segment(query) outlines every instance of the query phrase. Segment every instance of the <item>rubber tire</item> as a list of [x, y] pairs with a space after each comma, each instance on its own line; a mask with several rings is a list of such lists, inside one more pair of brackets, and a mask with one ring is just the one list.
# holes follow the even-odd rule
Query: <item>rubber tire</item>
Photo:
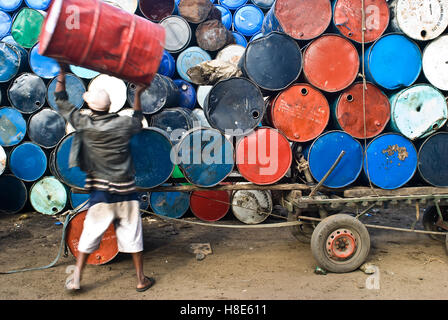
[[[318, 266], [325, 270], [336, 273], [344, 273], [351, 272], [357, 269], [365, 262], [370, 250], [370, 237], [367, 229], [358, 219], [346, 214], [336, 214], [326, 218], [319, 223], [312, 234], [311, 241], [311, 250], [314, 257], [318, 264]], [[347, 228], [356, 233], [357, 249], [354, 255], [349, 259], [345, 261], [335, 261], [328, 256], [326, 252], [326, 242], [331, 233], [340, 228]]]
[[[422, 221], [423, 226], [424, 230], [429, 231], [440, 231], [437, 226], [434, 225], [434, 222], [438, 220], [438, 215], [437, 210], [435, 206], [431, 206], [426, 209], [423, 216]], [[429, 234], [428, 235], [429, 237], [434, 240], [441, 242], [445, 242], [446, 238], [447, 237], [437, 235]], [[442, 215], [443, 217], [444, 210], [443, 206], [442, 208], [441, 206]]]

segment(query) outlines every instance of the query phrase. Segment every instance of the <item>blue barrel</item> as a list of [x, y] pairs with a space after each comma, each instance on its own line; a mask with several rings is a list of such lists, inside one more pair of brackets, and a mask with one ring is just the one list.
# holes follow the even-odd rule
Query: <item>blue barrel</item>
[[18, 46], [17, 42], [14, 39], [11, 35], [7, 35], [2, 38], [1, 39], [2, 42], [4, 42], [15, 45], [16, 46]]
[[252, 36], [249, 41], [250, 42], [251, 42], [264, 36], [262, 32], [258, 32]]
[[148, 192], [138, 192], [138, 198], [141, 210], [148, 210], [150, 205], [150, 193]]
[[42, 149], [38, 145], [29, 142], [25, 142], [16, 147], [12, 150], [11, 155], [9, 161], [9, 166], [11, 171], [15, 176], [24, 181], [30, 182], [35, 181], [43, 176], [47, 168], [47, 159], [46, 155]]
[[19, 9], [22, 4], [23, 0], [0, 0], [0, 9], [1, 11], [10, 12], [17, 11], [15, 10]]
[[151, 117], [150, 126], [158, 128], [164, 131], [168, 134], [171, 141], [174, 144], [178, 143], [182, 136], [189, 130], [193, 127], [193, 123], [195, 119], [190, 110], [185, 108], [167, 108], [156, 114]]
[[29, 56], [28, 51], [17, 43], [11, 35], [9, 35], [5, 37], [0, 41], [13, 45], [15, 47], [14, 48], [18, 50], [21, 58], [20, 64], [20, 68], [18, 68], [22, 71], [25, 71], [25, 69], [28, 69], [29, 63]]
[[374, 185], [380, 188], [390, 190], [399, 188], [403, 186], [412, 179], [417, 169], [417, 152], [412, 142], [407, 139], [402, 135], [393, 133], [388, 133], [380, 136], [371, 141], [367, 147], [366, 154], [364, 161], [364, 173]]
[[11, 30], [12, 23], [12, 19], [10, 15], [5, 12], [1, 11], [0, 12], [0, 38], [4, 38], [6, 36], [10, 34]]
[[264, 10], [269, 10], [273, 5], [275, 1], [276, 0], [251, 0], [252, 3], [258, 7]]
[[7, 147], [14, 146], [20, 143], [24, 138], [27, 130], [27, 126], [25, 120], [20, 112], [13, 108], [6, 107], [4, 108], [0, 108], [0, 146]]
[[234, 12], [233, 22], [235, 30], [241, 33], [246, 36], [252, 36], [257, 33], [261, 31], [263, 23], [264, 18], [264, 14], [262, 10], [256, 6], [252, 5], [244, 5]]
[[215, 6], [221, 13], [221, 20], [223, 24], [226, 28], [230, 30], [233, 21], [232, 14], [230, 10], [224, 6], [220, 5], [215, 5]]
[[230, 10], [235, 10], [242, 6], [246, 4], [248, 0], [218, 0], [219, 4], [225, 7]]
[[161, 185], [169, 179], [174, 169], [174, 165], [171, 161], [170, 157], [171, 153], [172, 145], [167, 134], [158, 128], [146, 128], [132, 137], [130, 146], [135, 172], [136, 186], [144, 188], [152, 188]]
[[402, 90], [390, 96], [391, 108], [391, 116], [390, 127], [393, 131], [401, 133], [410, 140], [414, 140], [427, 137], [446, 125], [448, 114], [447, 104], [444, 95], [434, 87], [428, 84], [418, 84]]
[[[68, 73], [66, 76], [66, 89], [69, 98], [69, 102], [78, 109], [82, 108], [84, 104], [83, 94], [86, 92], [86, 88], [84, 82], [79, 78], [73, 74]], [[54, 110], [58, 111], [58, 107], [56, 103], [54, 94], [56, 87], [57, 81], [57, 77], [54, 77], [48, 85], [47, 96], [48, 103]]]
[[[74, 192], [75, 191], [71, 190], [69, 196], [70, 205], [73, 210], [87, 201], [89, 200], [90, 196], [90, 194], [86, 194]], [[87, 202], [82, 208], [87, 208], [88, 204]]]
[[241, 34], [241, 33], [234, 31], [232, 33], [235, 39], [236, 43], [236, 44], [240, 45], [244, 47], [247, 47], [248, 42], [244, 35]]
[[434, 134], [426, 139], [421, 146], [418, 153], [418, 170], [422, 179], [429, 184], [436, 187], [448, 187], [448, 161], [445, 160], [448, 159], [448, 132], [440, 132]]
[[54, 161], [50, 160], [50, 168], [54, 175], [58, 177], [62, 182], [72, 188], [84, 188], [85, 184], [86, 177], [86, 173], [82, 171], [79, 167], [75, 167], [69, 168], [69, 159], [70, 151], [73, 139], [75, 133], [72, 133], [65, 136], [59, 143], [54, 151]]
[[29, 63], [32, 71], [39, 76], [45, 79], [51, 79], [55, 77], [59, 74], [60, 70], [58, 62], [54, 59], [44, 56], [43, 56], [38, 53], [39, 47], [39, 42], [31, 50], [29, 59], [30, 59]]
[[208, 61], [212, 59], [209, 53], [197, 46], [193, 46], [188, 48], [181, 53], [180, 54], [177, 59], [176, 68], [181, 78], [191, 83], [191, 80], [187, 73], [188, 69], [197, 65], [205, 61]]
[[27, 189], [23, 181], [12, 175], [2, 175], [0, 178], [0, 213], [14, 214], [20, 212], [24, 208], [28, 198]]
[[72, 73], [81, 78], [90, 80], [94, 78], [100, 74], [99, 72], [95, 71], [85, 68], [73, 65], [70, 65], [70, 69], [72, 72]]
[[43, 178], [32, 185], [29, 196], [32, 207], [38, 212], [45, 215], [55, 215], [61, 212], [66, 207], [68, 198], [67, 193], [66, 187], [58, 180], [54, 177], [50, 176]]
[[355, 139], [348, 134], [342, 131], [329, 131], [316, 139], [310, 148], [308, 160], [311, 173], [315, 180], [321, 181], [340, 155], [343, 150], [345, 154], [333, 171], [324, 182], [323, 185], [330, 188], [343, 188], [355, 182], [361, 173], [363, 165], [363, 148], [359, 141]]
[[174, 74], [176, 70], [176, 65], [174, 57], [167, 51], [165, 49], [160, 64], [160, 65], [157, 73], [169, 77], [173, 77]]
[[65, 119], [57, 112], [48, 108], [45, 108], [31, 116], [28, 121], [28, 136], [33, 142], [46, 149], [52, 148], [56, 146], [59, 142], [65, 135], [66, 125]]
[[41, 78], [34, 74], [30, 73], [24, 73], [15, 79], [10, 85], [8, 89], [8, 98], [12, 106], [18, 110], [22, 113], [26, 114], [30, 114], [35, 112], [39, 110], [45, 105], [46, 101], [47, 88], [44, 82]]
[[152, 209], [156, 214], [172, 218], [180, 218], [188, 211], [190, 204], [190, 194], [186, 192], [152, 192], [150, 195], [150, 205]]
[[388, 90], [394, 90], [410, 86], [418, 79], [422, 69], [422, 54], [417, 44], [402, 34], [388, 34], [383, 36], [367, 49], [365, 56], [366, 76], [367, 80], [372, 82]]
[[33, 9], [40, 10], [46, 10], [48, 9], [51, 2], [51, 0], [25, 0], [26, 5], [31, 8]]
[[25, 63], [22, 60], [21, 52], [13, 45], [5, 42], [0, 42], [0, 83], [8, 82], [14, 78]]
[[189, 82], [179, 79], [175, 80], [174, 79], [174, 83], [178, 86], [180, 93], [179, 106], [185, 108], [189, 109], [193, 109], [195, 107], [196, 103], [197, 96], [196, 95], [196, 91], [193, 85], [192, 86]]
[[222, 134], [218, 130], [209, 128], [194, 128], [185, 134], [175, 149], [176, 161], [188, 181], [193, 184], [200, 187], [212, 187], [217, 185], [230, 175], [234, 167], [234, 149], [232, 143]]

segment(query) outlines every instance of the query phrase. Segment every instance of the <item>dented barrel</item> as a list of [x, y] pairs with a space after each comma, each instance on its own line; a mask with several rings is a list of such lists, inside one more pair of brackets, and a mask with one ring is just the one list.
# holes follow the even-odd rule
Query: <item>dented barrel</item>
[[9, 81], [13, 79], [18, 73], [21, 69], [24, 64], [23, 57], [18, 49], [13, 45], [9, 43], [0, 42], [0, 60], [2, 63], [0, 66], [0, 83], [4, 83]]
[[43, 178], [37, 182], [33, 184], [30, 190], [30, 202], [33, 208], [38, 212], [45, 215], [55, 215], [61, 212], [66, 206], [68, 197], [67, 196], [67, 191], [65, 187], [59, 180], [52, 176], [48, 176]]
[[171, 53], [177, 53], [184, 50], [190, 43], [192, 36], [192, 32], [189, 24], [186, 20], [179, 16], [169, 16], [161, 21], [160, 24], [165, 30], [166, 33], [165, 50]]
[[30, 114], [40, 110], [44, 106], [46, 102], [47, 88], [42, 78], [41, 78], [34, 74], [28, 73], [24, 73], [17, 77], [10, 85], [7, 92], [9, 101], [14, 108], [25, 114]]
[[20, 143], [24, 138], [26, 134], [27, 130], [27, 126], [25, 120], [20, 112], [13, 108], [5, 107], [0, 109], [0, 128], [2, 128], [0, 131], [0, 145], [4, 147], [9, 147], [14, 146]]
[[18, 178], [13, 175], [0, 175], [0, 213], [13, 214], [20, 212], [24, 208], [28, 198], [28, 194], [27, 189], [24, 183]]
[[181, 78], [191, 83], [191, 79], [187, 73], [187, 71], [191, 68], [203, 62], [212, 60], [212, 59], [209, 53], [201, 48], [196, 46], [192, 46], [185, 50], [181, 53], [179, 55], [176, 62], [176, 68], [178, 73]]
[[34, 114], [29, 118], [28, 123], [28, 135], [31, 141], [46, 149], [54, 148], [65, 135], [66, 127], [66, 122], [64, 118], [57, 112], [48, 108], [45, 108], [40, 111]]
[[230, 208], [230, 193], [227, 191], [220, 191], [212, 190], [210, 191], [195, 191], [191, 193], [190, 200], [190, 207], [192, 212], [195, 216], [201, 220], [206, 221], [212, 222], [217, 221], [221, 219], [226, 215]]
[[422, 144], [418, 152], [418, 170], [422, 179], [432, 186], [439, 187], [448, 187], [448, 163], [446, 160], [448, 156], [448, 132], [438, 132], [427, 138]]
[[[75, 108], [80, 109], [84, 104], [83, 94], [87, 91], [83, 81], [79, 78], [73, 74], [67, 72], [66, 77], [65, 87], [68, 95], [69, 101]], [[50, 81], [47, 91], [48, 103], [52, 109], [57, 111], [58, 107], [55, 98], [55, 93], [57, 82], [57, 77]]]
[[245, 224], [249, 224], [249, 225], [261, 223], [267, 219], [272, 212], [273, 208], [273, 204], [271, 191], [267, 190], [239, 190], [233, 192], [231, 200], [232, 207], [232, 211], [234, 215], [237, 219]]
[[43, 176], [47, 168], [47, 157], [43, 150], [38, 145], [29, 142], [25, 142], [14, 148], [11, 153], [9, 160], [9, 167], [11, 171], [15, 176], [24, 181], [31, 182], [37, 180]]
[[199, 47], [205, 50], [212, 52], [217, 51], [221, 49], [225, 46], [231, 43], [234, 43], [234, 39], [232, 34], [221, 21], [217, 20], [209, 20], [200, 24], [196, 29], [195, 35], [196, 41]]

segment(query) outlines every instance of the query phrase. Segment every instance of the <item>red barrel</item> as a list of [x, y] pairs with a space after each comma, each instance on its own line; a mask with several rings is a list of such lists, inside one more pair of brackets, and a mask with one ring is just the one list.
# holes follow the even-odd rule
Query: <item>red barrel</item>
[[303, 69], [305, 76], [310, 83], [321, 90], [328, 92], [337, 92], [346, 88], [354, 82], [358, 74], [360, 62], [357, 50], [353, 44], [348, 40], [341, 36], [333, 34], [326, 34], [315, 40], [307, 47], [304, 53]]
[[[114, 226], [115, 225], [111, 224], [103, 236], [99, 248], [91, 254], [89, 256], [87, 260], [87, 264], [96, 265], [101, 265], [106, 263], [112, 260], [118, 253], [118, 248], [117, 239]], [[69, 223], [67, 227], [66, 234], [66, 243], [74, 257], [77, 257], [79, 252], [78, 249], [79, 240], [83, 229], [84, 222], [87, 212], [87, 210], [79, 213], [72, 218]]]
[[299, 142], [305, 142], [310, 141], [318, 137], [325, 129], [329, 121], [330, 115], [330, 109], [329, 104], [326, 98], [321, 92], [310, 85], [302, 83], [293, 85], [279, 94], [271, 104], [269, 113], [272, 125], [283, 133], [289, 140]]
[[236, 149], [236, 159], [239, 172], [245, 179], [259, 185], [266, 185], [276, 183], [285, 176], [291, 165], [292, 161], [292, 152], [289, 142], [285, 136], [276, 130], [268, 127], [261, 127], [238, 141]]
[[43, 26], [40, 38], [39, 54], [58, 59], [70, 64], [80, 66], [124, 79], [137, 84], [149, 85], [158, 69], [163, 53], [165, 42], [165, 31], [163, 27], [139, 16], [131, 14], [107, 4], [100, 0], [54, 0], [51, 6]]
[[191, 210], [195, 216], [201, 220], [208, 221], [217, 221], [221, 219], [226, 215], [230, 208], [230, 193], [227, 191], [218, 191], [213, 190], [209, 191], [195, 191], [191, 193], [190, 200], [190, 206]]
[[[363, 87], [363, 82], [357, 82], [343, 92], [338, 99], [336, 103], [335, 112], [337, 122], [341, 129], [358, 139], [372, 138], [383, 132], [390, 119], [391, 113], [390, 102], [387, 96], [381, 90], [371, 83], [367, 83], [367, 88], [365, 92], [366, 105], [365, 108], [365, 121], [366, 125], [364, 126]], [[367, 129], [365, 135], [364, 127]]]
[[[352, 40], [359, 43], [362, 43], [362, 20], [363, 16], [362, 11], [362, 0], [337, 0], [334, 6], [334, 14], [333, 21], [336, 27], [343, 35]], [[364, 42], [369, 43], [374, 41], [381, 37], [386, 30], [389, 24], [390, 14], [389, 7], [386, 0], [364, 0], [365, 20], [365, 26], [366, 28]]]

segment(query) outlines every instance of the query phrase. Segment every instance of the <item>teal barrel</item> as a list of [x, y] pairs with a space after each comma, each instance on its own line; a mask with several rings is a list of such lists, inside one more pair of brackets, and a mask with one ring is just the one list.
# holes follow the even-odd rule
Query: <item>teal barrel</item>
[[14, 214], [20, 212], [24, 207], [27, 201], [27, 189], [24, 183], [19, 179], [13, 175], [2, 175], [0, 178], [0, 213]]
[[31, 48], [38, 42], [41, 29], [44, 19], [43, 14], [37, 10], [25, 7], [20, 10], [15, 16], [11, 29], [11, 34], [15, 41], [21, 46], [25, 48]]
[[66, 206], [68, 200], [66, 187], [58, 180], [54, 176], [49, 176], [43, 178], [37, 182], [31, 187], [30, 194], [29, 198], [32, 206], [36, 211], [45, 215], [54, 215], [60, 213]]

